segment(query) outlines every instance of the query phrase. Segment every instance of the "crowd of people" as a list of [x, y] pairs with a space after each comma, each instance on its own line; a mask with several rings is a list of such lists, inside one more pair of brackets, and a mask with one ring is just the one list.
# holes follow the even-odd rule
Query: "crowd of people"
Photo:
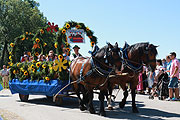
[[[71, 53], [73, 54], [69, 56], [69, 51], [65, 48], [63, 48], [63, 56], [66, 60], [71, 61], [75, 58], [81, 56], [82, 56], [79, 52], [80, 47], [76, 45], [73, 47], [74, 53]], [[53, 61], [57, 59], [59, 59], [58, 56], [58, 54], [55, 54], [53, 50], [50, 50], [47, 56], [41, 54], [38, 56], [38, 60], [36, 61], [42, 61], [40, 62], [47, 61]], [[20, 61], [23, 62], [31, 62], [33, 60], [33, 56], [31, 56], [30, 57], [29, 52], [24, 52], [24, 54], [21, 58]]]
[[[147, 93], [148, 94], [150, 95], [150, 98], [159, 97], [160, 97], [161, 94], [160, 93], [162, 90], [167, 92], [161, 96], [162, 98], [160, 99], [165, 99], [169, 101], [175, 101], [180, 100], [179, 93], [178, 83], [179, 79], [180, 65], [179, 61], [176, 57], [176, 53], [175, 52], [171, 52], [169, 56], [168, 54], [166, 57], [166, 59], [158, 59], [156, 62], [156, 70], [153, 72], [152, 72], [146, 67], [143, 68], [143, 72], [139, 74], [139, 83], [137, 87], [137, 90], [139, 94], [145, 94], [147, 88], [148, 88]], [[165, 79], [167, 79], [166, 81], [162, 81]], [[164, 77], [167, 76], [167, 78]], [[161, 88], [160, 86], [161, 83]]]

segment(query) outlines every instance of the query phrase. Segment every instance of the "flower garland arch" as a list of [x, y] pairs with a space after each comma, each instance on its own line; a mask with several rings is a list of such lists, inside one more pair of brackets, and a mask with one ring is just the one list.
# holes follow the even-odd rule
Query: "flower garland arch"
[[92, 48], [96, 43], [97, 45], [97, 36], [96, 38], [93, 34], [93, 31], [88, 28], [90, 27], [85, 26], [84, 23], [80, 23], [73, 21], [69, 21], [65, 23], [63, 27], [64, 28], [60, 28], [58, 34], [57, 38], [54, 45], [56, 49], [56, 53], [60, 55], [62, 55], [63, 52], [62, 49], [64, 46], [69, 52], [70, 50], [70, 45], [67, 40], [66, 31], [69, 29], [75, 28], [78, 29], [83, 29], [87, 36], [88, 36], [90, 40], [91, 46]]

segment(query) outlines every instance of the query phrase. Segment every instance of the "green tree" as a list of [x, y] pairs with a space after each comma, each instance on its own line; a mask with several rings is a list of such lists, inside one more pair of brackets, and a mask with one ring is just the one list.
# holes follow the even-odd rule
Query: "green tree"
[[7, 64], [9, 58], [4, 56], [8, 56], [8, 47], [11, 42], [13, 42], [16, 37], [21, 35], [26, 32], [35, 32], [40, 28], [46, 26], [47, 20], [39, 10], [38, 7], [39, 5], [40, 4], [33, 0], [0, 0], [0, 41], [1, 47], [0, 49], [2, 53], [1, 54], [1, 61], [0, 65], [2, 66], [2, 64]]

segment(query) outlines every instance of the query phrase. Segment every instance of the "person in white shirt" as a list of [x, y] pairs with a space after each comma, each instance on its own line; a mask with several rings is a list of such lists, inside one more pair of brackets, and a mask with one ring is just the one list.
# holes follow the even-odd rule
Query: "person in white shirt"
[[82, 56], [79, 52], [80, 47], [76, 45], [73, 47], [74, 53], [72, 53], [72, 56], [71, 54], [70, 59], [71, 61], [78, 57]]
[[6, 65], [3, 65], [3, 70], [1, 71], [2, 81], [3, 79], [4, 88], [8, 88], [8, 83], [9, 79], [8, 75], [9, 77], [9, 73], [6, 67]]

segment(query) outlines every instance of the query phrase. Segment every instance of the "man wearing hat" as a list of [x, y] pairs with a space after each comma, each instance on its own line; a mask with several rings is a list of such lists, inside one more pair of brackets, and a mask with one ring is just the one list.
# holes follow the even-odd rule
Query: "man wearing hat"
[[[168, 100], [178, 100], [179, 98], [179, 90], [178, 86], [179, 72], [179, 66], [180, 64], [177, 58], [176, 57], [176, 53], [175, 52], [171, 52], [170, 55], [170, 57], [172, 60], [170, 71], [170, 79], [168, 87], [169, 89], [169, 96]], [[173, 87], [175, 90], [175, 98], [173, 98]]]
[[70, 59], [71, 61], [77, 57], [83, 56], [79, 53], [79, 50], [81, 48], [77, 45], [76, 45], [73, 47], [74, 53], [72, 53], [72, 56], [71, 54]]

